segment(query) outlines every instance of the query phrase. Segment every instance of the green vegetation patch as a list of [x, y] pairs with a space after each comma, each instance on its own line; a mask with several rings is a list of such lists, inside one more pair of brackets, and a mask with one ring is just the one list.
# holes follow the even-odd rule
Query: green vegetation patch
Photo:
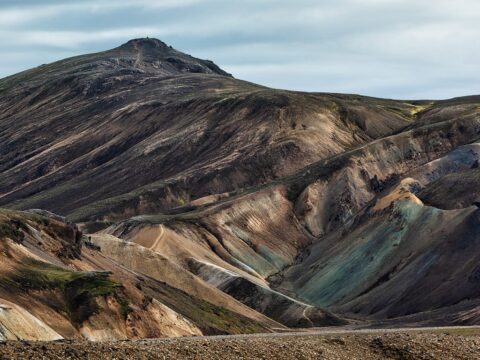
[[39, 261], [31, 260], [22, 264], [12, 273], [7, 277], [0, 279], [0, 286], [10, 291], [21, 291], [26, 292], [36, 290], [46, 290], [59, 291], [63, 296], [65, 303], [65, 311], [70, 319], [75, 325], [79, 325], [99, 310], [95, 299], [99, 296], [116, 295], [122, 286], [108, 279], [109, 273], [105, 272], [78, 272], [72, 271]]
[[124, 296], [119, 296], [118, 295], [117, 300], [120, 306], [120, 312], [123, 318], [126, 320], [128, 316], [134, 310], [130, 307], [130, 303], [128, 299]]
[[169, 307], [189, 319], [200, 327], [204, 333], [208, 335], [225, 334], [244, 334], [265, 332], [266, 328], [260, 323], [221, 307], [215, 305], [201, 299], [196, 298], [178, 289], [171, 287], [167, 284], [145, 279], [143, 290]]
[[10, 222], [0, 221], [0, 239], [3, 238], [9, 238], [16, 241], [21, 241], [23, 238], [23, 234], [15, 225]]

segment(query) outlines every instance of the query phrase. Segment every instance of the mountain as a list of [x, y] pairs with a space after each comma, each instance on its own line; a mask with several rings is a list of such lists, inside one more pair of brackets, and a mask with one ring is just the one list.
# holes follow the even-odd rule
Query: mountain
[[138, 39], [106, 52], [76, 57], [34, 69], [0, 80], [0, 134], [2, 159], [0, 181], [0, 204], [18, 209], [43, 208], [65, 215], [76, 221], [104, 219], [116, 220], [140, 213], [152, 213], [169, 209], [209, 196], [237, 191], [246, 187], [258, 185], [292, 173], [313, 162], [342, 152], [394, 132], [410, 123], [421, 106], [354, 96], [303, 93], [275, 90], [234, 79], [213, 63], [187, 56], [154, 39]]
[[0, 80], [0, 205], [6, 208], [1, 214], [0, 308], [10, 312], [9, 317], [0, 312], [0, 338], [32, 338], [85, 337], [91, 339], [114, 339], [221, 333], [258, 332], [333, 325], [376, 326], [478, 324], [480, 311], [479, 275], [480, 233], [480, 95], [440, 101], [397, 101], [353, 95], [295, 92], [268, 88], [236, 79], [213, 63], [186, 55], [155, 39], [136, 39], [109, 51], [75, 57], [39, 67]]

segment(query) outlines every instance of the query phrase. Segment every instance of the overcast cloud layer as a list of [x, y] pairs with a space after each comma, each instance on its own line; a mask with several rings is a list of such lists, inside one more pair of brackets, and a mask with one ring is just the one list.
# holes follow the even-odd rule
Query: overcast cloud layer
[[0, 78], [35, 66], [75, 55], [109, 49], [137, 37], [156, 37], [178, 49], [198, 57], [211, 59], [236, 77], [276, 88], [311, 91], [354, 93], [383, 97], [410, 99], [427, 98], [436, 99], [480, 93], [480, 0], [290, 0], [168, 0], [108, 1], [104, 0], [66, 1], [0, 1]]

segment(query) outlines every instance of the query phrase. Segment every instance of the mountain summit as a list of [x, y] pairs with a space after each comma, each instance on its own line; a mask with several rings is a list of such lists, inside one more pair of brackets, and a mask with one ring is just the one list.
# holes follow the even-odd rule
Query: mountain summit
[[172, 76], [190, 74], [197, 74], [218, 75], [228, 77], [233, 77], [211, 61], [196, 58], [174, 49], [158, 39], [142, 38], [131, 40], [116, 48], [101, 52], [77, 56], [34, 68], [0, 80], [0, 91], [4, 88], [21, 84], [28, 88], [43, 86], [49, 83], [56, 89], [60, 83], [69, 84], [71, 89], [74, 84], [84, 88], [80, 91], [91, 94], [100, 83], [108, 83], [117, 82], [121, 79], [132, 79], [133, 75], [137, 81], [143, 76]]
[[161, 49], [165, 50], [169, 48], [172, 48], [167, 45], [167, 44], [160, 40], [159, 39], [146, 37], [147, 38], [139, 38], [130, 40], [119, 47], [119, 48], [126, 49], [132, 49], [130, 48], [139, 49], [139, 48], [146, 49]]
[[186, 73], [197, 73], [214, 74], [226, 76], [232, 76], [221, 69], [211, 61], [198, 59], [174, 49], [158, 39], [152, 38], [140, 38], [131, 40], [117, 48], [106, 53], [116, 58], [117, 55], [123, 60], [134, 60], [133, 65], [137, 68], [148, 68], [152, 67], [159, 71], [166, 71], [171, 74]]

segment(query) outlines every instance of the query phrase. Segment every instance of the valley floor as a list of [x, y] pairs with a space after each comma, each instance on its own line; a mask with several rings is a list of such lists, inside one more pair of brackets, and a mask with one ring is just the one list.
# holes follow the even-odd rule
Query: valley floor
[[68, 341], [44, 342], [0, 342], [0, 359], [149, 359], [287, 359], [460, 359], [480, 359], [480, 327], [444, 327], [442, 328], [359, 330], [318, 330], [305, 333], [292, 333], [228, 336], [196, 337], [132, 341], [102, 342]]

